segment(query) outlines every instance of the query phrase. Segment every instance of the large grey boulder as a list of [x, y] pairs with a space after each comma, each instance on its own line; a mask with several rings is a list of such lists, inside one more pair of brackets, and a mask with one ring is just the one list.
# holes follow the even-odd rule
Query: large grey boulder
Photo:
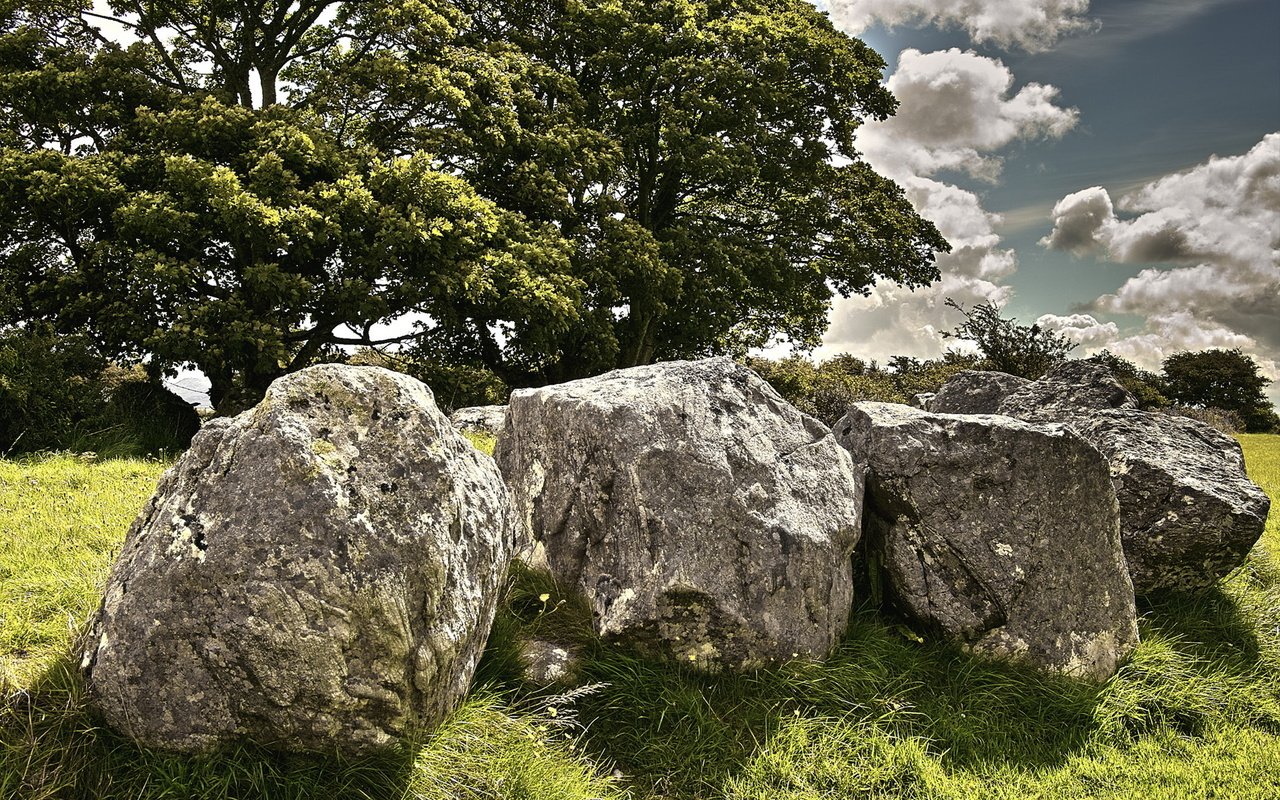
[[899, 404], [857, 403], [835, 427], [837, 439], [868, 467], [864, 531], [868, 563], [875, 566], [891, 601], [915, 623], [959, 641], [976, 652], [1023, 661], [1071, 676], [1098, 680], [1108, 678], [1138, 642], [1134, 595], [1120, 544], [1116, 501], [1105, 460], [1098, 451], [1065, 427], [1033, 425], [1005, 417], [931, 414]]
[[455, 410], [450, 416], [450, 422], [460, 431], [466, 433], [477, 433], [487, 435], [496, 438], [500, 434], [504, 424], [507, 408], [504, 404], [486, 406], [466, 407]]
[[958, 373], [946, 381], [928, 404], [928, 410], [937, 413], [964, 414], [994, 414], [1003, 400], [1009, 395], [1031, 383], [1026, 379], [1005, 373], [993, 371], [966, 370]]
[[379, 368], [326, 365], [275, 381], [259, 406], [237, 417], [210, 422], [169, 472], [129, 532], [85, 641], [82, 666], [93, 694], [110, 724], [146, 746], [196, 752], [243, 740], [281, 749], [355, 753], [392, 746], [409, 731], [439, 722], [463, 698], [481, 654], [510, 557], [517, 519], [495, 464], [454, 431], [423, 383]]
[[1130, 410], [1109, 410], [1078, 414], [1067, 419], [1068, 424], [1107, 456], [1120, 507], [1122, 540], [1135, 589], [1140, 595], [1166, 589], [1185, 590], [1209, 587], [1241, 563], [1264, 531], [1270, 505], [1269, 497], [1247, 477], [1240, 445], [1231, 437], [1197, 421], [1181, 417]]
[[1115, 409], [1135, 409], [1139, 406], [1136, 398], [1122, 386], [1105, 366], [1089, 361], [1078, 360], [1063, 362], [1036, 381], [1027, 384], [1006, 396], [994, 412], [1025, 419], [1061, 420], [1084, 411]]
[[597, 630], [605, 639], [707, 671], [746, 669], [799, 657], [824, 657], [844, 632], [852, 602], [851, 554], [859, 538], [863, 475], [824, 425], [793, 408], [756, 374], [726, 358], [690, 362], [672, 362], [612, 372], [599, 377], [514, 393], [495, 455], [522, 514], [556, 579], [585, 593], [593, 609]]

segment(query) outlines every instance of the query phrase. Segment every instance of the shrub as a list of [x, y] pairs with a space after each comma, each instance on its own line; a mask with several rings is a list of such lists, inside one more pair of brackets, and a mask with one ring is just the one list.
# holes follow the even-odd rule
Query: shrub
[[107, 361], [96, 352], [86, 336], [58, 336], [52, 333], [17, 329], [0, 334], [0, 454], [57, 449], [77, 449], [73, 446], [90, 434], [105, 409], [106, 399], [101, 375]]
[[394, 353], [366, 347], [347, 356], [347, 363], [364, 366], [376, 366], [408, 374], [431, 387], [437, 403], [447, 413], [463, 407], [506, 404], [512, 390], [495, 374], [486, 368], [472, 365], [450, 365], [418, 357], [410, 353]]

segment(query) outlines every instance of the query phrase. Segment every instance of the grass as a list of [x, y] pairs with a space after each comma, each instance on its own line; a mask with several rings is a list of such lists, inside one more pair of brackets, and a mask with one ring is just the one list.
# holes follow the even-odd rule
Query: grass
[[[630, 656], [593, 638], [587, 607], [544, 575], [516, 569], [470, 698], [444, 725], [405, 750], [375, 761], [349, 762], [244, 749], [201, 759], [143, 751], [102, 727], [86, 703], [69, 655], [74, 628], [96, 603], [97, 587], [128, 522], [145, 500], [162, 465], [132, 461], [89, 463], [60, 457], [0, 465], [0, 656], [4, 661], [4, 705], [0, 707], [0, 797], [487, 798], [817, 800], [840, 798], [1272, 798], [1280, 796], [1280, 562], [1280, 513], [1273, 513], [1262, 542], [1245, 565], [1208, 592], [1159, 598], [1142, 606], [1142, 645], [1121, 672], [1101, 687], [974, 659], [945, 643], [919, 642], [869, 608], [858, 609], [839, 651], [825, 664], [801, 663], [739, 676], [708, 677]], [[585, 654], [579, 676], [589, 689], [560, 696], [522, 682], [517, 645], [525, 635], [556, 640]], [[1280, 436], [1242, 436], [1251, 477], [1280, 502]]]

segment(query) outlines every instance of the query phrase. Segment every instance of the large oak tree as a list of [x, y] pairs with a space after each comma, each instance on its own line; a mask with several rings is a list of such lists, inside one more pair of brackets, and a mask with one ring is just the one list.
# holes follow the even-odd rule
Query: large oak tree
[[852, 140], [860, 122], [892, 114], [895, 101], [880, 85], [883, 62], [803, 0], [496, 2], [280, 0], [113, 0], [109, 15], [77, 0], [20, 0], [0, 7], [0, 281], [9, 294], [0, 305], [11, 321], [39, 319], [90, 332], [106, 351], [123, 358], [148, 358], [158, 370], [192, 363], [210, 375], [220, 411], [251, 403], [274, 377], [326, 357], [340, 344], [378, 344], [377, 325], [414, 313], [417, 329], [397, 337], [436, 360], [484, 364], [514, 384], [543, 382], [659, 359], [741, 349], [780, 336], [811, 344], [821, 335], [831, 292], [860, 292], [881, 276], [914, 286], [934, 279], [933, 252], [947, 245], [908, 205], [900, 190], [861, 162]]

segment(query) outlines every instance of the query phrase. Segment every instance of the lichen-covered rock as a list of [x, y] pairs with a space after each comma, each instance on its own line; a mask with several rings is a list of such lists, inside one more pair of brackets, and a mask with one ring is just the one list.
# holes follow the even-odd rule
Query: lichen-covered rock
[[517, 518], [495, 464], [455, 432], [424, 385], [406, 376], [377, 368], [325, 365], [274, 382], [259, 406], [235, 418], [212, 421], [164, 478], [127, 537], [85, 641], [82, 668], [108, 723], [147, 746], [200, 753], [240, 740], [288, 750], [356, 753], [395, 745], [409, 730], [438, 722], [465, 694], [486, 639], [512, 548]]
[[1105, 366], [1089, 361], [1065, 361], [1039, 379], [1023, 386], [1006, 396], [994, 412], [1024, 419], [1034, 419], [1038, 421], [1055, 421], [1083, 411], [1113, 409], [1136, 409], [1138, 405], [1136, 398], [1122, 386]]
[[492, 405], [461, 408], [454, 411], [450, 416], [450, 422], [459, 430], [465, 432], [484, 434], [495, 438], [500, 434], [504, 424], [507, 409], [506, 405]]
[[897, 404], [857, 403], [835, 428], [838, 441], [868, 465], [864, 533], [867, 556], [892, 602], [916, 624], [962, 642], [975, 652], [1023, 661], [1072, 676], [1099, 680], [1110, 676], [1138, 641], [1134, 595], [1119, 541], [1116, 501], [1104, 457], [1084, 440], [1063, 426], [1033, 425], [1005, 417], [932, 414]]
[[576, 682], [581, 665], [581, 656], [574, 647], [541, 639], [528, 639], [521, 642], [520, 647], [521, 660], [524, 666], [523, 674], [526, 681], [537, 686], [569, 685]]
[[709, 671], [746, 669], [799, 657], [824, 657], [844, 632], [852, 602], [851, 554], [859, 538], [863, 475], [824, 425], [794, 409], [754, 373], [726, 358], [691, 362], [671, 362], [613, 372], [594, 378], [514, 393], [495, 455], [521, 512], [557, 580], [586, 594], [599, 632], [605, 639]]
[[921, 410], [930, 410], [930, 406], [936, 395], [936, 393], [925, 392], [927, 393], [917, 393], [911, 397], [910, 405]]
[[1003, 400], [1009, 395], [1031, 383], [1026, 379], [1002, 372], [974, 370], [966, 370], [958, 373], [946, 381], [929, 403], [928, 410], [935, 413], [964, 414], [994, 414]]
[[1264, 530], [1271, 500], [1247, 476], [1240, 446], [1233, 438], [1193, 419], [1131, 410], [1107, 410], [1069, 416], [1067, 423], [1107, 457], [1120, 506], [1122, 540], [1135, 589], [1140, 595], [1166, 589], [1188, 590], [1208, 587], [1242, 563]]

